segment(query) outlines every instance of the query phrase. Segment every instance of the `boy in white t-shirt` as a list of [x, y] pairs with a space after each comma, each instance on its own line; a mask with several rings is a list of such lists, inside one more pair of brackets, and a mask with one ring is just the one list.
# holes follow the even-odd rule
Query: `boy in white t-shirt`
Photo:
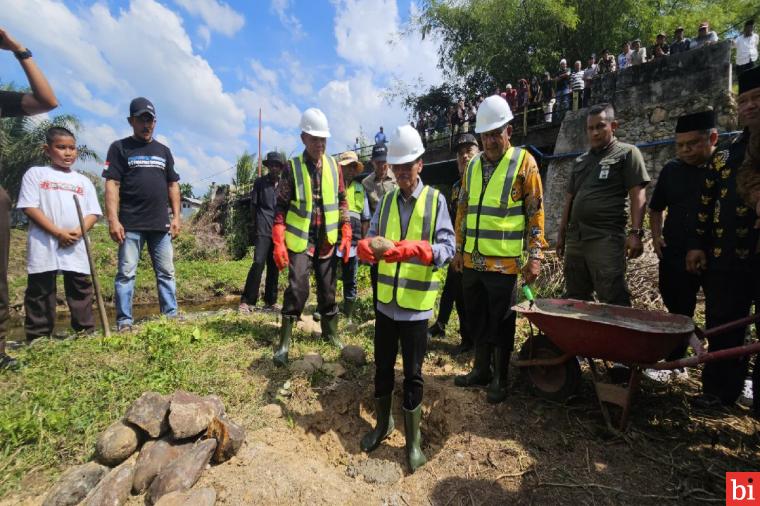
[[43, 148], [51, 161], [51, 166], [31, 167], [23, 177], [17, 208], [22, 209], [30, 220], [27, 247], [27, 260], [28, 282], [24, 302], [26, 315], [25, 328], [27, 340], [53, 335], [56, 311], [56, 278], [59, 271], [63, 274], [66, 299], [71, 313], [71, 324], [74, 331], [92, 332], [96, 326], [92, 309], [93, 290], [88, 260], [73, 195], [79, 199], [86, 229], [90, 229], [102, 213], [93, 184], [87, 177], [70, 169], [77, 159], [76, 137], [68, 130], [61, 127], [51, 127], [46, 133], [46, 143]]

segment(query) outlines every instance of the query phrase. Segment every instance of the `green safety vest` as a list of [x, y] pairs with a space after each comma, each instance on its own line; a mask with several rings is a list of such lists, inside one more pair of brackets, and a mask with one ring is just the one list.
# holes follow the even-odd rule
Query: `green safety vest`
[[[377, 298], [381, 303], [390, 303], [394, 298], [399, 307], [410, 310], [421, 311], [431, 310], [434, 305], [440, 283], [438, 271], [432, 266], [423, 265], [417, 257], [404, 262], [390, 263], [381, 260], [378, 265]], [[439, 191], [428, 186], [424, 186], [416, 202], [408, 224], [405, 236], [401, 235], [401, 222], [398, 207], [399, 189], [384, 195], [381, 203], [378, 230], [378, 235], [394, 241], [405, 240], [426, 240], [433, 244]]]
[[[313, 205], [311, 181], [307, 166], [302, 154], [290, 160], [293, 175], [294, 191], [294, 199], [290, 203], [286, 217], [286, 232], [285, 236], [287, 248], [292, 251], [298, 253], [304, 252], [307, 248]], [[336, 244], [338, 233], [339, 212], [338, 191], [339, 178], [335, 161], [332, 156], [323, 155], [321, 177], [321, 189], [324, 218], [324, 224], [329, 244]]]
[[359, 219], [364, 208], [365, 198], [365, 191], [364, 186], [355, 180], [353, 180], [346, 190], [346, 198], [350, 217]]
[[481, 156], [476, 156], [467, 167], [466, 180], [468, 194], [465, 241], [464, 251], [468, 253], [475, 251], [486, 256], [509, 257], [518, 257], [522, 255], [525, 224], [522, 200], [514, 201], [512, 197], [512, 188], [517, 177], [518, 170], [527, 155], [526, 151], [520, 148], [510, 147], [502, 158], [484, 189]]

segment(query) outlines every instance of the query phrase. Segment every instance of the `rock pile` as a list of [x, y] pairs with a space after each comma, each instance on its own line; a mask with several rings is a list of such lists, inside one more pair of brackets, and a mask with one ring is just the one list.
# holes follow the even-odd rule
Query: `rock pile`
[[245, 429], [227, 418], [223, 404], [217, 396], [201, 396], [179, 390], [171, 395], [163, 395], [153, 392], [144, 392], [128, 409], [123, 419], [113, 423], [97, 437], [94, 461], [73, 468], [64, 473], [45, 498], [42, 506], [116, 506], [124, 504], [130, 495], [145, 495], [145, 504], [158, 506], [181, 505], [214, 505], [217, 493], [211, 488], [192, 489], [209, 463], [217, 464], [230, 459], [238, 452], [245, 439]]

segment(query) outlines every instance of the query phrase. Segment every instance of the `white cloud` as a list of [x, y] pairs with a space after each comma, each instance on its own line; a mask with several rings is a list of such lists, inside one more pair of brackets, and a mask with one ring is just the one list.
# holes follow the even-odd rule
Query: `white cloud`
[[283, 98], [277, 95], [273, 92], [264, 88], [258, 87], [254, 88], [245, 88], [237, 92], [235, 96], [237, 102], [246, 112], [252, 121], [258, 121], [258, 112], [261, 107], [263, 120], [267, 123], [278, 126], [291, 128], [298, 125], [301, 113], [299, 109], [291, 103], [286, 102]]
[[291, 5], [291, 0], [271, 0], [270, 10], [276, 14], [286, 29], [290, 32], [289, 35], [294, 39], [299, 39], [305, 36], [300, 20], [294, 15], [289, 12]]
[[[265, 125], [262, 129], [262, 153], [266, 153], [273, 150], [282, 151], [288, 156], [292, 156], [302, 149], [299, 133], [295, 130], [281, 131]], [[253, 137], [258, 135], [258, 129], [250, 133]], [[258, 146], [253, 149], [255, 150]]]
[[[418, 32], [404, 32], [396, 0], [334, 0], [336, 15], [334, 22], [334, 33], [337, 41], [336, 50], [338, 55], [357, 66], [367, 68], [376, 73], [391, 73], [407, 81], [421, 78], [428, 82], [439, 82], [442, 75], [437, 67], [439, 46], [438, 42], [433, 38], [422, 40]], [[410, 15], [416, 15], [416, 8], [413, 3], [410, 9]]]
[[278, 82], [277, 72], [273, 70], [267, 68], [259, 61], [255, 59], [250, 59], [250, 65], [254, 72], [255, 77], [260, 81], [261, 81], [272, 87], [276, 87]]
[[209, 27], [205, 25], [200, 25], [197, 29], [197, 34], [200, 39], [202, 43], [200, 46], [203, 50], [209, 47], [211, 40], [211, 33]]
[[313, 95], [312, 81], [314, 80], [312, 72], [304, 65], [299, 60], [294, 54], [288, 51], [283, 51], [280, 56], [281, 68], [280, 73], [285, 79], [291, 92], [299, 96], [305, 97]]
[[[78, 80], [72, 80], [67, 83], [67, 87], [71, 96], [73, 102], [78, 106], [96, 115], [104, 117], [112, 117], [117, 114], [117, 108], [113, 105], [94, 97], [86, 85]], [[59, 83], [56, 83], [56, 88], [58, 88]]]
[[186, 9], [188, 12], [201, 18], [210, 30], [221, 33], [227, 36], [232, 36], [236, 33], [244, 26], [245, 22], [244, 16], [233, 9], [227, 3], [214, 0], [175, 0], [176, 3]]

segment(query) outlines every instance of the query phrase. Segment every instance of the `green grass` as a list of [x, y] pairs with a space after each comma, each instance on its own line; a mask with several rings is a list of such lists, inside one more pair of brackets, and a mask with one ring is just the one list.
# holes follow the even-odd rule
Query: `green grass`
[[[174, 254], [177, 285], [177, 298], [182, 301], [201, 301], [216, 297], [233, 294], [239, 294], [242, 290], [251, 261], [250, 257], [237, 261], [230, 260], [225, 253], [207, 249], [189, 232], [183, 232], [174, 242]], [[104, 300], [113, 301], [114, 279], [117, 268], [118, 245], [111, 240], [106, 225], [97, 225], [90, 233], [93, 255]], [[11, 253], [9, 269], [9, 291], [12, 306], [18, 306], [23, 303], [24, 291], [26, 287], [26, 232], [22, 230], [11, 230]], [[135, 303], [151, 303], [157, 301], [157, 295], [155, 279], [146, 247], [143, 251], [138, 269], [134, 298]], [[61, 281], [58, 295], [63, 296]]]

